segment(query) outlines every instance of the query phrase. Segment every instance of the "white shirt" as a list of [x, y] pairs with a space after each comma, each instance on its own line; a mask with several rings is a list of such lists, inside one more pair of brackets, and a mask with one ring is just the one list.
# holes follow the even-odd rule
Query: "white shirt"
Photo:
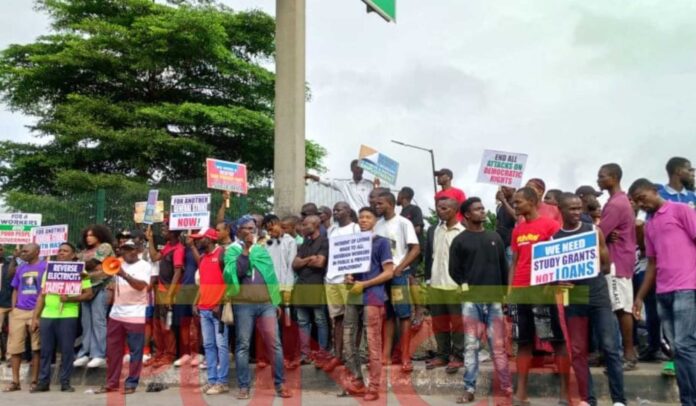
[[[360, 227], [355, 223], [351, 223], [343, 227], [339, 227], [337, 224], [331, 227], [327, 232], [328, 237], [351, 235], [352, 234], [357, 234], [361, 232]], [[325, 280], [326, 284], [339, 284], [343, 283], [345, 279], [345, 275], [341, 274], [329, 274], [328, 271]]]
[[376, 225], [375, 230], [376, 234], [389, 240], [395, 266], [398, 266], [403, 260], [408, 252], [408, 245], [418, 245], [419, 243], [413, 224], [407, 219], [399, 215], [396, 215], [389, 220], [385, 220], [385, 218], [381, 218]]
[[270, 239], [271, 244], [266, 246], [273, 263], [275, 272], [277, 276], [281, 291], [291, 291], [294, 284], [294, 271], [292, 267], [292, 263], [297, 254], [297, 244], [295, 239], [288, 234], [284, 234], [279, 240], [274, 239]]
[[330, 187], [342, 194], [347, 202], [353, 210], [358, 211], [363, 207], [369, 206], [369, 193], [373, 190], [374, 186], [372, 182], [363, 178], [357, 184], [353, 179], [347, 180], [340, 180], [320, 181], [320, 183]]
[[[114, 295], [114, 304], [111, 310], [110, 318], [124, 322], [138, 324], [145, 324], [146, 309], [148, 305], [148, 296], [147, 289], [140, 291], [135, 289], [123, 278], [119, 277], [115, 277], [116, 286]], [[149, 284], [151, 276], [152, 267], [149, 263], [143, 260], [138, 260], [135, 264], [130, 264], [123, 262], [121, 266], [124, 271], [133, 278]]]
[[466, 229], [462, 224], [457, 222], [453, 227], [449, 228], [444, 223], [440, 225], [434, 230], [433, 245], [433, 261], [431, 273], [431, 287], [444, 290], [454, 290], [458, 288], [458, 284], [452, 279], [449, 273], [449, 259], [450, 249], [453, 239]]

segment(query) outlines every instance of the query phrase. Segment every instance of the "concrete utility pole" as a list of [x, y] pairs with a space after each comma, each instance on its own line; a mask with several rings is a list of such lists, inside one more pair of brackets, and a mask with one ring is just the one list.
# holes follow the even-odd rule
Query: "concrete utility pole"
[[274, 212], [281, 216], [298, 213], [304, 201], [305, 187], [304, 180], [305, 170], [305, 47], [305, 19], [306, 5], [305, 0], [276, 0], [276, 68], [275, 101], [274, 178]]

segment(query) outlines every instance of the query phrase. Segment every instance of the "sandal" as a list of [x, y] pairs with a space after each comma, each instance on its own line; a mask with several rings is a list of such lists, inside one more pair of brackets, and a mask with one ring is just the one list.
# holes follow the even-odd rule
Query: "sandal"
[[276, 389], [276, 396], [282, 398], [291, 398], [293, 393], [283, 387], [279, 387], [281, 388]]
[[122, 392], [125, 395], [127, 395], [135, 393], [136, 389], [133, 387], [126, 387], [128, 388], [124, 388]]
[[513, 398], [512, 404], [514, 405], [512, 406], [531, 406], [531, 404], [529, 400], [520, 400], [516, 398]]
[[9, 392], [20, 391], [21, 389], [21, 385], [19, 384], [21, 383], [13, 382], [1, 390], [6, 393]]
[[104, 386], [102, 386], [94, 391], [94, 394], [104, 394], [113, 392], [117, 392], [119, 390], [116, 388], [111, 388]]

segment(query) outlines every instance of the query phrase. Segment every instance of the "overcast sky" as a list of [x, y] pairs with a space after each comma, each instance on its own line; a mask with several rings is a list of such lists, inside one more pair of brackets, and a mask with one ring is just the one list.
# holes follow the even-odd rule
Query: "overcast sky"
[[[670, 156], [679, 155], [694, 160], [696, 120], [693, 115], [696, 98], [696, 3], [690, 0], [652, 1], [515, 0], [503, 1], [477, 0], [397, 0], [397, 24], [388, 24], [375, 14], [367, 14], [361, 0], [307, 0], [307, 77], [313, 97], [307, 108], [307, 136], [328, 148], [327, 176], [347, 178], [349, 161], [357, 156], [360, 144], [370, 145], [401, 162], [398, 186], [411, 185], [423, 203], [432, 195], [429, 155], [390, 143], [391, 138], [434, 149], [437, 166], [454, 170], [456, 186], [491, 203], [497, 187], [475, 183], [483, 149], [529, 153], [527, 177], [543, 177], [549, 187], [570, 190], [583, 183], [594, 185], [599, 165], [615, 161], [624, 168], [626, 189], [633, 179], [644, 176], [662, 183], [666, 176], [663, 165]], [[0, 4], [0, 47], [31, 41], [48, 30], [46, 17], [32, 9], [30, 0], [3, 0]], [[28, 132], [23, 126], [33, 121], [3, 107], [0, 113], [0, 139], [30, 140]], [[259, 8], [274, 15], [275, 0], [224, 0], [235, 9]]]

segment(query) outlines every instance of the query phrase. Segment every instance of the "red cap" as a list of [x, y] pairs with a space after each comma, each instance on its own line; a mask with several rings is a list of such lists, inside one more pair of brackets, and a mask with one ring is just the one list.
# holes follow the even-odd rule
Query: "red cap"
[[195, 239], [208, 238], [214, 241], [218, 240], [218, 234], [216, 230], [211, 228], [208, 228], [196, 234], [191, 235], [191, 238]]

